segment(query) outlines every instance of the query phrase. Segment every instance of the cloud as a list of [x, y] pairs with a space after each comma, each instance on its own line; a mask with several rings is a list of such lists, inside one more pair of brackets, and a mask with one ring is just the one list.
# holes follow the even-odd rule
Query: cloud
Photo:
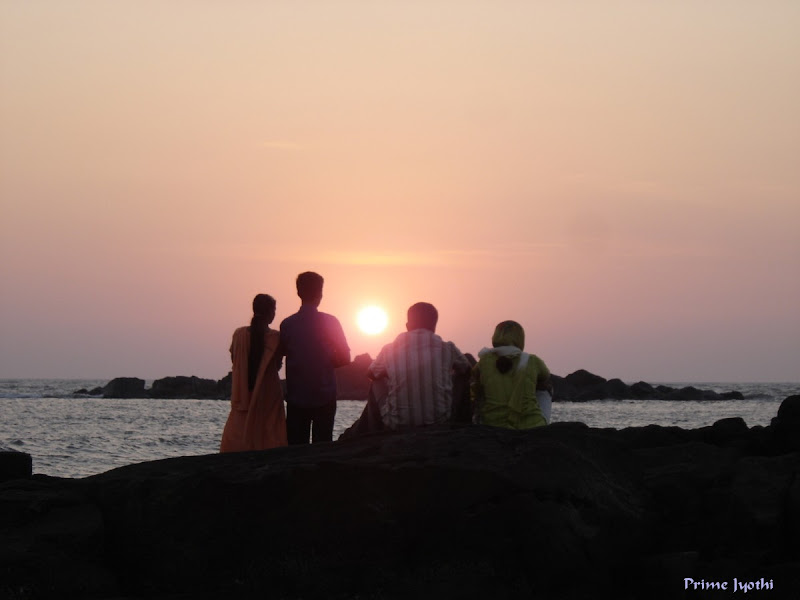
[[346, 251], [328, 252], [322, 251], [306, 257], [315, 261], [327, 264], [361, 265], [366, 266], [447, 266], [451, 264], [438, 252], [380, 252]]
[[289, 150], [293, 151], [300, 150], [304, 149], [304, 145], [294, 142], [286, 141], [274, 140], [272, 141], [265, 141], [260, 143], [259, 147], [264, 149], [283, 150]]
[[373, 252], [357, 250], [334, 252], [321, 252], [313, 257], [316, 261], [338, 264], [378, 266], [460, 267], [500, 266], [504, 264], [517, 264], [518, 260], [546, 255], [563, 245], [542, 243], [540, 244], [509, 244], [492, 247], [461, 249], [440, 249], [413, 251], [389, 251]]
[[178, 252], [196, 257], [211, 258], [222, 258], [227, 260], [301, 264], [314, 264], [360, 266], [459, 268], [486, 267], [496, 268], [517, 266], [526, 260], [535, 259], [539, 262], [544, 258], [550, 257], [566, 246], [556, 243], [533, 243], [503, 244], [465, 249], [440, 248], [428, 250], [398, 251], [387, 249], [332, 249], [324, 247], [296, 247], [278, 244], [204, 243], [184, 246]]

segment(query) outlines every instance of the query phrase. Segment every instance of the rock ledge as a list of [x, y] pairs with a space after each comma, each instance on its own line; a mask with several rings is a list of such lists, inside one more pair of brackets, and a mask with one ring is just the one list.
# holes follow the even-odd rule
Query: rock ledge
[[366, 599], [437, 598], [684, 598], [684, 578], [708, 581], [771, 581], [768, 598], [796, 598], [800, 590], [800, 440], [796, 400], [789, 399], [771, 427], [748, 427], [740, 418], [693, 430], [653, 426], [617, 430], [589, 428], [580, 423], [563, 423], [525, 432], [480, 427], [434, 428], [326, 444], [249, 453], [187, 457], [137, 464], [80, 480], [36, 476], [0, 483], [0, 598], [353, 598]]

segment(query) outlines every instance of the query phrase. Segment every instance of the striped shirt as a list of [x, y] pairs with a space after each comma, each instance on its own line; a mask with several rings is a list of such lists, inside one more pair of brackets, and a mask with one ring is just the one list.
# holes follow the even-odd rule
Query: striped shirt
[[386, 376], [387, 390], [386, 397], [378, 399], [384, 424], [390, 429], [406, 426], [428, 425], [447, 422], [452, 416], [453, 376], [454, 370], [465, 372], [470, 368], [466, 358], [452, 342], [446, 342], [432, 331], [425, 329], [417, 329], [399, 335], [393, 342], [384, 346], [369, 368], [370, 375], [377, 380]]

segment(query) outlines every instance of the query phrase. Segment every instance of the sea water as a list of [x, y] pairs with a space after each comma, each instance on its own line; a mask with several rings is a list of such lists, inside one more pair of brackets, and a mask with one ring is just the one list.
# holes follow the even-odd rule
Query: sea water
[[[106, 399], [73, 394], [77, 390], [104, 386], [108, 381], [94, 380], [0, 380], [0, 448], [26, 452], [32, 456], [34, 473], [60, 477], [84, 477], [129, 464], [172, 457], [216, 453], [230, 406], [228, 401], [204, 400]], [[710, 425], [723, 418], [742, 417], [749, 426], [767, 426], [776, 414], [781, 401], [788, 396], [800, 393], [800, 383], [753, 384], [693, 383], [695, 387], [723, 392], [740, 390], [745, 400], [705, 401], [603, 400], [580, 403], [554, 402], [552, 412], [552, 421], [580, 421], [592, 427], [619, 428], [652, 424], [693, 428]], [[334, 429], [334, 440], [358, 418], [364, 406], [363, 401], [339, 401]], [[684, 387], [684, 383], [666, 383], [672, 387]]]

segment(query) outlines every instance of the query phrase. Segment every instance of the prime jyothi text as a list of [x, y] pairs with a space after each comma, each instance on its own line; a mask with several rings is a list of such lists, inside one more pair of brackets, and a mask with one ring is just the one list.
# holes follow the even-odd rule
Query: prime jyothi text
[[716, 590], [736, 592], [743, 592], [773, 590], [774, 584], [772, 578], [768, 581], [763, 578], [757, 581], [741, 581], [734, 577], [733, 582], [725, 581], [709, 581], [701, 580], [697, 581], [691, 578], [684, 578], [684, 590]]

